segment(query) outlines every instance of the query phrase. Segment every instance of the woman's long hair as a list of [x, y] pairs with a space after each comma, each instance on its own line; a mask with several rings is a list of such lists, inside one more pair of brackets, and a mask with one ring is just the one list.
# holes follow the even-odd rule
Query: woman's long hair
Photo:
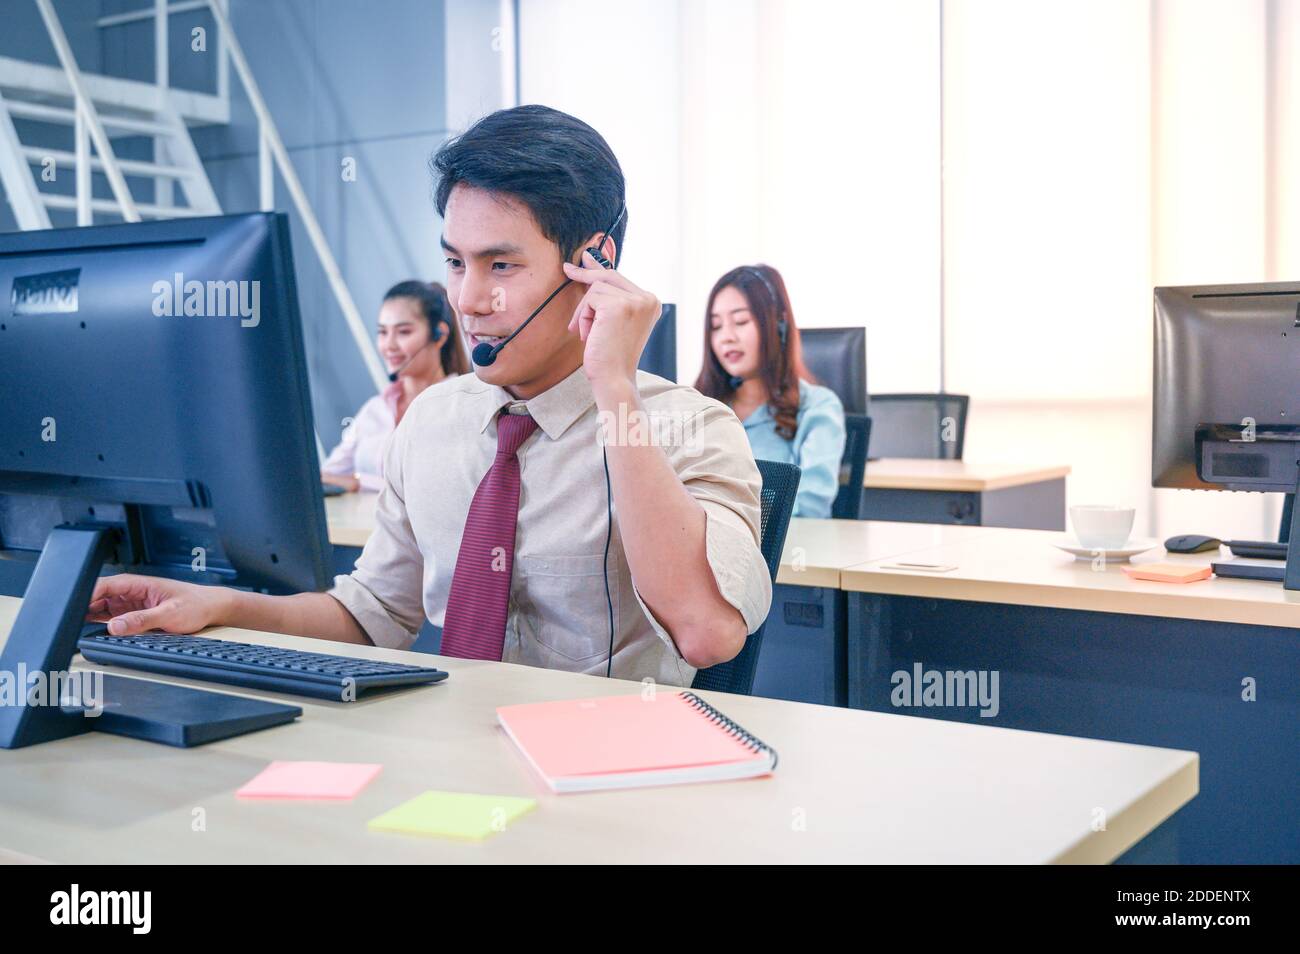
[[394, 285], [384, 296], [384, 301], [400, 298], [409, 298], [415, 301], [420, 312], [428, 324], [431, 340], [438, 331], [439, 323], [447, 329], [438, 350], [444, 374], [469, 374], [470, 368], [459, 325], [451, 309], [445, 287], [437, 282], [423, 282], [416, 280], [407, 280]]
[[[803, 363], [799, 331], [795, 323], [784, 281], [775, 267], [760, 265], [735, 267], [719, 278], [709, 294], [704, 323], [704, 363], [694, 387], [701, 393], [730, 405], [736, 394], [730, 376], [722, 366], [712, 347], [711, 315], [716, 297], [724, 288], [734, 287], [743, 295], [759, 331], [760, 359], [760, 376], [770, 396], [768, 404], [774, 418], [776, 431], [785, 439], [791, 440], [796, 432], [799, 403], [799, 380], [817, 383]], [[779, 329], [780, 319], [785, 321], [784, 344]]]

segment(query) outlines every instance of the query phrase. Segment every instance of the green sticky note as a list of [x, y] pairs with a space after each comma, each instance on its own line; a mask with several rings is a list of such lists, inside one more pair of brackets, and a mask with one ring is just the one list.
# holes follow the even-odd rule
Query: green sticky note
[[481, 840], [494, 833], [505, 830], [510, 823], [535, 807], [536, 801], [528, 798], [436, 791], [428, 791], [369, 821], [368, 827], [377, 830], [424, 835]]

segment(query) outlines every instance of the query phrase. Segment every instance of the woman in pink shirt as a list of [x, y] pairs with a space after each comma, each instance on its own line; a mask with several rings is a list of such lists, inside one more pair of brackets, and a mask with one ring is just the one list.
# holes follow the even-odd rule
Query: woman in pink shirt
[[423, 390], [447, 378], [470, 371], [459, 327], [449, 307], [443, 285], [406, 280], [394, 286], [385, 295], [378, 319], [378, 348], [388, 367], [392, 383], [362, 406], [322, 466], [321, 481], [352, 491], [363, 490], [377, 492], [382, 486], [383, 451], [387, 441], [409, 405]]

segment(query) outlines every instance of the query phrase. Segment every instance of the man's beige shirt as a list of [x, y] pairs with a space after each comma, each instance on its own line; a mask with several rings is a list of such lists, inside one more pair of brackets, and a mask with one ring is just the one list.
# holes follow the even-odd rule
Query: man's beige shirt
[[[337, 577], [331, 594], [349, 610], [376, 646], [409, 648], [425, 618], [442, 626], [466, 516], [476, 490], [495, 457], [497, 412], [530, 413], [540, 427], [519, 449], [521, 488], [503, 661], [603, 675], [609, 655], [610, 628], [604, 576], [607, 496], [601, 440], [649, 441], [662, 448], [681, 481], [707, 514], [707, 558], [722, 596], [740, 612], [750, 634], [765, 620], [772, 596], [769, 574], [759, 549], [760, 478], [744, 429], [728, 407], [688, 387], [639, 371], [637, 381], [645, 416], [599, 417], [588, 381], [581, 369], [526, 403], [472, 375], [463, 375], [426, 389], [409, 407], [386, 449], [383, 486], [377, 502], [376, 526], [352, 574]], [[607, 566], [614, 621], [613, 676], [687, 686], [695, 674], [637, 593], [625, 556], [615, 507]]]

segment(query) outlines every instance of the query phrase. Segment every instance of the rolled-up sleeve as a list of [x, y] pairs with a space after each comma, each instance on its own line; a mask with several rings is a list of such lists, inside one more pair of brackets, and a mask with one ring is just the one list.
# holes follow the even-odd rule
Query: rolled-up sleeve
[[406, 649], [412, 645], [424, 620], [422, 597], [423, 559], [407, 515], [402, 486], [402, 453], [406, 442], [400, 425], [387, 446], [384, 469], [385, 478], [376, 503], [375, 526], [351, 574], [337, 576], [329, 593], [348, 610], [375, 645], [387, 648]]
[[[742, 425], [727, 407], [711, 402], [685, 423], [681, 441], [665, 449], [674, 468], [689, 493], [698, 501], [706, 514], [706, 556], [721, 596], [741, 614], [748, 634], [756, 631], [767, 617], [773, 595], [770, 575], [760, 548], [761, 507], [760, 502], [761, 478]], [[636, 593], [639, 604], [660, 638], [676, 649], [668, 632]]]

